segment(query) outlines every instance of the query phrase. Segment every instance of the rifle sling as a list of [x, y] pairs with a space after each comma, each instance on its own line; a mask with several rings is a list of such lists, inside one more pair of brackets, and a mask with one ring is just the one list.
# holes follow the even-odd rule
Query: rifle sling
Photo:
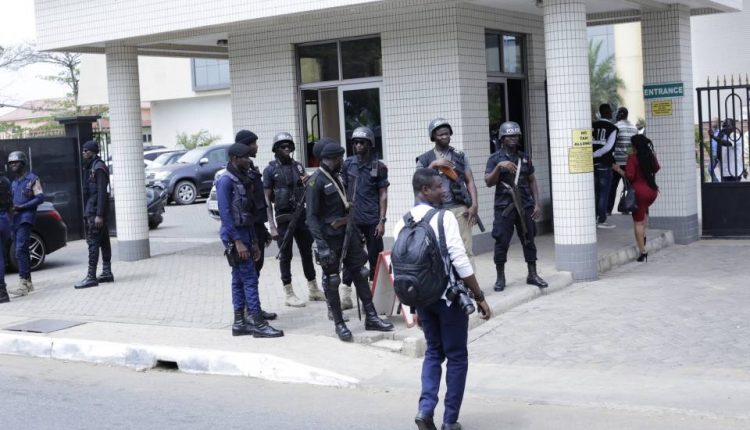
[[335, 186], [341, 200], [345, 207], [347, 211], [350, 209], [350, 205], [343, 191], [339, 186], [337, 181], [323, 168], [318, 168], [332, 183]]

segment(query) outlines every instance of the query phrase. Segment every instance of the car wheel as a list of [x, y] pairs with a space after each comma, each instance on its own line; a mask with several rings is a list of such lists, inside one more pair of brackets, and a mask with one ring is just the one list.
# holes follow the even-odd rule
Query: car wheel
[[[29, 242], [30, 268], [33, 271], [37, 270], [44, 262], [46, 258], [46, 247], [41, 237], [35, 233], [32, 232]], [[15, 253], [15, 242], [12, 242], [9, 250], [9, 261], [11, 268], [16, 271], [18, 270], [18, 264]]]
[[172, 197], [175, 203], [179, 205], [188, 205], [194, 203], [198, 195], [196, 186], [192, 182], [188, 181], [182, 181], [176, 184]]

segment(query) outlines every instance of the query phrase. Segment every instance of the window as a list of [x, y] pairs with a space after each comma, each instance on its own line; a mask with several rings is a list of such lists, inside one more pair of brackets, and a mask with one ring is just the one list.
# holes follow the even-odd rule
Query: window
[[382, 76], [382, 60], [380, 38], [375, 37], [323, 43], [300, 45], [297, 50], [299, 78], [301, 84], [373, 77]]
[[511, 74], [516, 75], [525, 73], [524, 62], [524, 38], [520, 35], [505, 33], [485, 33], [485, 49], [487, 68], [488, 74], [496, 75]]
[[220, 149], [212, 151], [208, 154], [209, 163], [214, 164], [218, 164], [225, 163], [227, 160], [226, 150], [224, 149]]
[[229, 67], [228, 60], [208, 59], [201, 59], [197, 58], [192, 60], [193, 91], [204, 91], [229, 88], [230, 84]]

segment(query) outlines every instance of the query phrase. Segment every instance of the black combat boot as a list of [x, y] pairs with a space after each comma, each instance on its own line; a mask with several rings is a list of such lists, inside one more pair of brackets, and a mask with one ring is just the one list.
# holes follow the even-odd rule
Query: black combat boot
[[394, 327], [391, 323], [383, 320], [379, 317], [373, 303], [371, 301], [363, 306], [366, 315], [365, 318], [365, 329], [373, 331], [384, 331], [382, 332], [392, 331]]
[[[261, 310], [261, 314], [265, 320], [270, 321], [270, 320], [274, 320], [279, 316], [275, 313], [271, 312], [266, 312], [265, 310]], [[250, 309], [247, 309], [246, 312], [245, 317], [246, 321], [250, 321], [251, 319], [251, 313]]]
[[114, 276], [111, 269], [111, 261], [106, 263], [106, 261], [101, 264], [103, 265], [101, 274], [97, 278], [98, 283], [105, 283], [114, 282]]
[[494, 291], [501, 292], [505, 289], [506, 285], [505, 272], [504, 274], [505, 263], [496, 264], [496, 274], [497, 278], [494, 287]]
[[254, 338], [271, 338], [280, 337], [284, 336], [284, 331], [276, 329], [270, 325], [268, 323], [261, 313], [251, 313], [252, 323], [247, 325], [249, 326]]
[[3, 285], [0, 285], [0, 303], [6, 303], [10, 301], [10, 299], [9, 295], [7, 291], [7, 288], [5, 284], [1, 284]]
[[86, 288], [95, 287], [99, 285], [96, 276], [96, 266], [89, 265], [88, 270], [87, 276], [83, 279], [74, 285], [74, 289], [82, 289]]
[[535, 285], [541, 289], [548, 288], [548, 283], [541, 278], [537, 273], [536, 262], [527, 262], [528, 269], [527, 284], [531, 285]]
[[[328, 320], [333, 321], [334, 319], [331, 309], [331, 307], [330, 303], [327, 302], [327, 316]], [[342, 311], [342, 318], [344, 322], [349, 322], [349, 318], [345, 315], [344, 315]]]
[[335, 331], [340, 340], [347, 342], [352, 341], [353, 335], [346, 325], [341, 307], [340, 298], [338, 292], [338, 288], [334, 291], [330, 289], [326, 282], [324, 292], [327, 299], [327, 303], [329, 318], [334, 321]]
[[234, 321], [232, 327], [232, 336], [252, 335], [253, 333], [252, 324], [247, 324], [243, 314], [243, 310], [234, 310]]

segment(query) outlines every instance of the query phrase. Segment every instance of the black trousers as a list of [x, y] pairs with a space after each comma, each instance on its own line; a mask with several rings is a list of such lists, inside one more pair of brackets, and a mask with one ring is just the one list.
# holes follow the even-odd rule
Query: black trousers
[[266, 245], [270, 238], [270, 235], [264, 224], [265, 223], [254, 223], [254, 233], [260, 252], [260, 256], [259, 260], [254, 262], [256, 271], [259, 278], [261, 269], [263, 268], [264, 262]]
[[[611, 184], [609, 195], [608, 208], [608, 213], [613, 213], [614, 206], [617, 195], [617, 189], [622, 177], [619, 173], [613, 170], [613, 174]], [[620, 165], [619, 167], [625, 171], [626, 165]]]
[[293, 240], [289, 240], [285, 247], [281, 250], [281, 245], [286, 234], [289, 228], [289, 223], [279, 224], [277, 227], [279, 238], [277, 242], [280, 249], [279, 264], [282, 283], [285, 285], [290, 284], [292, 280], [291, 267], [291, 261], [293, 257], [292, 243], [296, 242], [302, 262], [303, 270], [306, 279], [309, 281], [315, 280], [316, 276], [312, 253], [312, 247], [313, 239], [307, 226], [303, 221], [296, 225], [293, 234]]
[[104, 224], [101, 228], [97, 228], [95, 224], [95, 216], [88, 216], [86, 219], [86, 240], [88, 247], [88, 262], [89, 270], [95, 273], [99, 258], [100, 248], [103, 263], [111, 263], [111, 246], [109, 232], [106, 217], [104, 220]]
[[[375, 232], [377, 225], [372, 225], [358, 224], [357, 227], [364, 237], [366, 246], [369, 266], [369, 279], [373, 281], [378, 257], [383, 250], [384, 246], [382, 237], [375, 237]], [[344, 284], [351, 285], [352, 280], [350, 272], [345, 269], [342, 276], [343, 276], [342, 280]]]
[[[359, 298], [365, 306], [372, 302], [372, 297], [367, 278], [363, 273], [364, 266], [367, 262], [367, 253], [365, 252], [359, 232], [355, 229], [353, 234], [349, 237], [347, 246], [348, 248], [347, 254], [343, 261], [343, 270], [349, 273], [354, 284]], [[337, 258], [337, 262], [329, 266], [323, 266], [324, 280], [323, 284], [325, 288], [328, 288], [327, 278], [332, 275], [338, 275], [339, 271], [339, 267], [338, 260], [340, 260], [344, 246], [344, 235], [340, 235], [324, 238], [328, 245]], [[327, 298], [332, 306], [338, 302], [338, 291], [326, 291]], [[336, 296], [335, 300], [331, 300], [331, 296]]]
[[537, 259], [537, 249], [534, 242], [534, 238], [536, 234], [536, 226], [531, 217], [532, 209], [525, 210], [525, 221], [527, 228], [527, 233], [525, 239], [524, 237], [520, 218], [517, 210], [513, 209], [505, 215], [503, 215], [504, 209], [499, 209], [495, 208], [494, 219], [492, 235], [495, 240], [494, 253], [494, 260], [495, 264], [504, 264], [507, 260], [507, 254], [514, 228], [523, 246], [523, 251], [526, 262], [535, 262]]

